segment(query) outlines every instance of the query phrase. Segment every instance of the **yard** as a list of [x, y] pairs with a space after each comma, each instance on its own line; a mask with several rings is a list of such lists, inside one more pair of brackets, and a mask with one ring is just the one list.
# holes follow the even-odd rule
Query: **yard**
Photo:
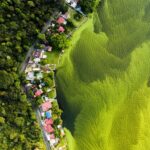
[[[76, 27], [80, 26], [84, 20], [86, 18], [84, 17], [77, 12], [73, 9], [71, 8], [69, 8], [68, 12], [70, 16], [70, 20], [73, 22]], [[74, 16], [80, 16], [81, 18], [77, 20], [77, 19], [74, 18], [78, 18]]]
[[58, 63], [59, 53], [60, 52], [53, 51], [52, 52], [48, 52], [44, 53], [47, 55], [47, 63], [50, 64], [57, 64]]

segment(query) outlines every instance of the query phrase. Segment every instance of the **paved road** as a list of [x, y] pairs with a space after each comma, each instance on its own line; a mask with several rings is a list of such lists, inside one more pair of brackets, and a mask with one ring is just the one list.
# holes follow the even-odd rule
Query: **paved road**
[[[35, 44], [39, 41], [37, 39], [33, 44], [28, 51], [24, 60], [21, 65], [19, 72], [20, 73], [24, 72], [30, 58], [33, 52]], [[35, 111], [38, 123], [39, 123], [41, 129], [44, 142], [46, 146], [46, 150], [51, 150], [50, 144], [47, 140], [44, 133], [44, 130], [41, 123], [41, 116], [39, 110], [40, 109], [36, 109]], [[46, 32], [48, 28], [51, 23], [51, 19], [52, 20], [60, 14], [58, 12], [54, 12], [53, 15], [50, 20], [48, 20], [42, 29], [41, 33], [45, 33]]]
[[51, 150], [51, 149], [49, 141], [48, 142], [45, 136], [43, 127], [41, 122], [41, 118], [40, 115], [41, 117], [39, 110], [40, 109], [36, 109], [35, 111], [38, 123], [39, 123], [41, 130], [42, 134], [46, 147], [47, 150]]

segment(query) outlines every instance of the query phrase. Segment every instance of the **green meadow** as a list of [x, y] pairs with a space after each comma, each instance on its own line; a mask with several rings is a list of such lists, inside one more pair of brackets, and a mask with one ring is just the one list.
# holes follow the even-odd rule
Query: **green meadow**
[[64, 109], [63, 117], [67, 135], [69, 150], [150, 150], [150, 88], [147, 83], [150, 76], [150, 0], [103, 0], [99, 5], [93, 14], [89, 17], [88, 21], [75, 32], [71, 40], [71, 47], [65, 51], [57, 71], [57, 92], [60, 105]]

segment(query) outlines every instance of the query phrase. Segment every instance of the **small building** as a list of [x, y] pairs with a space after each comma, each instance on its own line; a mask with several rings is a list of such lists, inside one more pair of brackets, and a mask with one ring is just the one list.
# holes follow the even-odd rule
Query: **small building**
[[68, 12], [65, 12], [67, 13], [60, 15], [65, 19], [71, 18], [70, 17], [70, 16]]
[[43, 112], [50, 110], [48, 109], [52, 108], [52, 105], [50, 101], [48, 101], [44, 102], [41, 106], [42, 111], [45, 111]]
[[50, 119], [52, 116], [50, 111], [47, 111], [45, 114], [47, 119]]
[[57, 20], [58, 25], [59, 24], [62, 24], [66, 25], [67, 24], [66, 20], [62, 17], [59, 17]]
[[49, 133], [48, 135], [45, 131], [45, 136], [48, 142], [49, 140], [50, 142], [50, 138]]
[[31, 69], [34, 71], [38, 71], [42, 70], [38, 67]]
[[72, 1], [70, 0], [66, 0], [67, 3], [70, 3]]
[[55, 135], [54, 134], [50, 134], [50, 139], [55, 139]]
[[46, 49], [49, 53], [50, 52], [52, 51], [52, 47], [51, 46], [47, 46]]
[[37, 90], [34, 95], [34, 97], [38, 97], [39, 96], [44, 92], [40, 89], [41, 90]]
[[61, 26], [58, 28], [58, 32], [64, 32], [65, 31], [64, 27]]
[[42, 58], [45, 59], [47, 58], [47, 55], [43, 55]]
[[41, 61], [40, 58], [34, 58], [34, 62], [37, 63], [39, 63]]
[[[45, 116], [44, 112], [41, 112], [41, 116], [44, 117]], [[44, 122], [43, 123], [44, 125]]]
[[66, 135], [65, 134], [64, 129], [61, 129], [60, 132], [62, 137]]

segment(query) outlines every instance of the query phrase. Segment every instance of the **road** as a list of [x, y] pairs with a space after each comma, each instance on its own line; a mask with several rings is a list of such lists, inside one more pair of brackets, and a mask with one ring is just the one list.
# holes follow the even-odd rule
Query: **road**
[[[34, 49], [35, 44], [39, 41], [37, 40], [35, 40], [35, 41], [29, 49], [24, 60], [21, 65], [19, 71], [20, 74], [24, 72], [28, 63], [29, 60], [35, 48]], [[43, 126], [42, 128], [41, 117], [39, 110], [40, 109], [35, 109], [36, 117], [41, 129], [44, 142], [46, 146], [46, 150], [51, 150], [50, 144], [47, 140], [45, 136]], [[61, 15], [56, 11], [52, 14], [54, 15], [50, 18], [51, 19], [47, 21], [42, 29], [41, 33], [45, 33], [50, 25], [51, 24], [51, 20], [52, 20], [58, 16]]]
[[46, 150], [51, 150], [50, 144], [49, 141], [48, 142], [45, 136], [43, 127], [41, 122], [41, 118], [40, 115], [41, 117], [39, 110], [40, 109], [36, 109], [35, 111], [38, 123], [39, 123], [41, 130], [44, 141], [46, 146]]

